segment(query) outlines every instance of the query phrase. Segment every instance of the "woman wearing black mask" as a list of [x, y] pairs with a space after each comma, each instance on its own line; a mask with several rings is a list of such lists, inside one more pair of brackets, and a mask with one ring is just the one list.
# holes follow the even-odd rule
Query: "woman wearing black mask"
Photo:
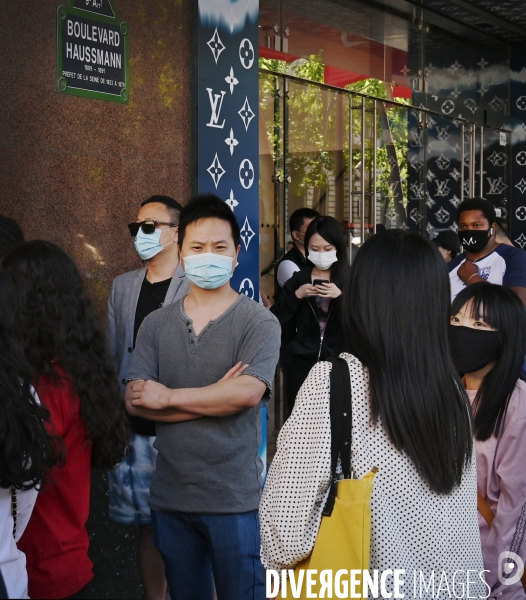
[[526, 315], [523, 305], [515, 293], [501, 286], [484, 283], [477, 283], [467, 288], [457, 296], [452, 306], [450, 341], [454, 364], [461, 376], [473, 408], [479, 499], [479, 524], [487, 582], [492, 588], [491, 596], [517, 600], [526, 598], [526, 593], [517, 575], [517, 559], [502, 560], [502, 552], [513, 552], [526, 562], [526, 488], [526, 471], [524, 467], [524, 450], [526, 446], [526, 383], [520, 379], [526, 352]]

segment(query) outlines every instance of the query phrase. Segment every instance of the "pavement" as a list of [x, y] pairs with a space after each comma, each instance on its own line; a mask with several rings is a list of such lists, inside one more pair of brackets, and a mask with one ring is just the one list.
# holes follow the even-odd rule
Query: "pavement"
[[92, 471], [91, 488], [91, 501], [90, 516], [87, 527], [90, 538], [90, 546], [89, 555], [94, 564], [94, 577], [77, 597], [93, 599], [115, 598], [124, 599], [144, 599], [145, 597], [139, 575], [137, 555], [138, 531], [138, 526], [118, 524], [110, 520], [108, 514], [108, 481], [107, 474], [99, 471]]

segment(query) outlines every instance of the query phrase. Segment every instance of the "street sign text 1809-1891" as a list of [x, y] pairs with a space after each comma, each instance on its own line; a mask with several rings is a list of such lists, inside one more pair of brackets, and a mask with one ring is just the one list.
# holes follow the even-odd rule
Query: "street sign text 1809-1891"
[[69, 0], [68, 6], [59, 6], [57, 14], [57, 65], [58, 91], [61, 93], [122, 103], [128, 103], [129, 95], [129, 52], [128, 25], [120, 19], [114, 4], [111, 0]]

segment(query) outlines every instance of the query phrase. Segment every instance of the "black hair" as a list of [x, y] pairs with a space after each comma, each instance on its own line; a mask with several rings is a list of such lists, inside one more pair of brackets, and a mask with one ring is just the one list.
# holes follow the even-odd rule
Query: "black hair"
[[30, 368], [26, 361], [22, 347], [15, 336], [16, 330], [15, 319], [18, 309], [18, 301], [16, 290], [8, 284], [4, 275], [0, 273], [0, 408], [1, 415], [0, 424], [0, 487], [5, 488], [12, 486], [18, 489], [29, 489], [42, 486], [47, 472], [60, 459], [60, 449], [56, 440], [47, 433], [44, 421], [49, 419], [49, 412], [37, 402], [30, 388]]
[[454, 259], [460, 252], [461, 247], [460, 240], [457, 234], [451, 230], [446, 230], [438, 233], [438, 235], [434, 238], [431, 241], [438, 246], [450, 251], [451, 255], [451, 259]]
[[455, 316], [466, 304], [470, 303], [471, 316], [475, 319], [480, 319], [499, 332], [499, 356], [494, 367], [484, 378], [473, 403], [475, 436], [477, 440], [484, 441], [493, 435], [497, 437], [508, 407], [509, 401], [517, 382], [521, 377], [526, 351], [526, 314], [523, 303], [513, 291], [502, 286], [484, 282], [478, 282], [467, 287], [457, 295], [451, 307], [451, 315]]
[[300, 208], [295, 211], [290, 215], [289, 222], [289, 232], [295, 231], [299, 232], [304, 223], [304, 219], [313, 219], [320, 216], [320, 213], [313, 209], [309, 208]]
[[47, 241], [34, 240], [10, 251], [2, 260], [2, 269], [11, 285], [17, 289], [20, 296], [19, 320], [17, 326], [32, 373], [32, 378], [38, 390], [38, 379], [43, 376], [53, 380], [61, 378], [52, 363], [57, 362], [71, 381], [80, 402], [80, 414], [88, 433], [88, 439], [92, 444], [92, 463], [94, 467], [105, 469], [113, 468], [124, 458], [128, 445], [128, 423], [111, 357], [108, 350], [104, 333], [76, 266], [66, 253], [57, 246]]
[[0, 215], [0, 257], [4, 254], [11, 248], [20, 243], [24, 243], [24, 236], [22, 230], [16, 221], [4, 215]]
[[467, 211], [478, 210], [482, 212], [488, 221], [490, 226], [491, 226], [495, 223], [497, 218], [494, 205], [490, 202], [481, 198], [470, 198], [472, 199], [467, 199], [460, 203], [457, 210], [457, 222], [459, 221], [462, 213]]
[[407, 454], [433, 492], [447, 494], [461, 482], [464, 467], [472, 458], [473, 442], [469, 402], [452, 362], [448, 340], [450, 293], [448, 270], [437, 248], [418, 233], [390, 230], [372, 236], [363, 245], [352, 263], [344, 313], [344, 329], [347, 349], [368, 368], [370, 379], [370, 403], [373, 422], [380, 421], [395, 448]]
[[458, 251], [445, 244], [439, 243], [441, 244], [436, 244], [440, 247], [446, 249], [444, 250], [449, 250], [451, 256], [451, 260], [455, 259], [456, 257], [459, 253]]
[[309, 250], [308, 249], [310, 240], [315, 233], [318, 233], [322, 238], [335, 247], [336, 250], [337, 262], [331, 266], [331, 281], [335, 283], [342, 291], [345, 285], [350, 267], [347, 252], [346, 241], [340, 223], [334, 218], [330, 216], [320, 216], [311, 221], [306, 231], [304, 241], [306, 258], [308, 259]]
[[141, 203], [141, 207], [151, 203], [160, 203], [164, 204], [167, 208], [171, 216], [172, 223], [177, 225], [182, 207], [179, 202], [172, 198], [167, 196], [161, 195], [153, 195]]
[[239, 246], [241, 239], [241, 235], [239, 225], [234, 214], [227, 204], [216, 195], [208, 193], [195, 196], [184, 206], [181, 212], [178, 231], [178, 245], [182, 248], [186, 227], [190, 224], [206, 218], [216, 218], [227, 222], [230, 224], [235, 247]]

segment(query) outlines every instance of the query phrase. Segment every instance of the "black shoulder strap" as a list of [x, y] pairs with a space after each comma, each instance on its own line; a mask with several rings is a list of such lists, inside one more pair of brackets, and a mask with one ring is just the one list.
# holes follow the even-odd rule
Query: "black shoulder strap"
[[352, 397], [350, 376], [347, 362], [343, 359], [337, 358], [329, 358], [332, 365], [330, 377], [330, 410], [331, 432], [331, 488], [323, 512], [323, 516], [330, 516], [334, 505], [336, 489], [335, 484], [337, 463], [340, 456], [343, 474], [348, 479], [351, 475], [351, 452], [352, 430]]

